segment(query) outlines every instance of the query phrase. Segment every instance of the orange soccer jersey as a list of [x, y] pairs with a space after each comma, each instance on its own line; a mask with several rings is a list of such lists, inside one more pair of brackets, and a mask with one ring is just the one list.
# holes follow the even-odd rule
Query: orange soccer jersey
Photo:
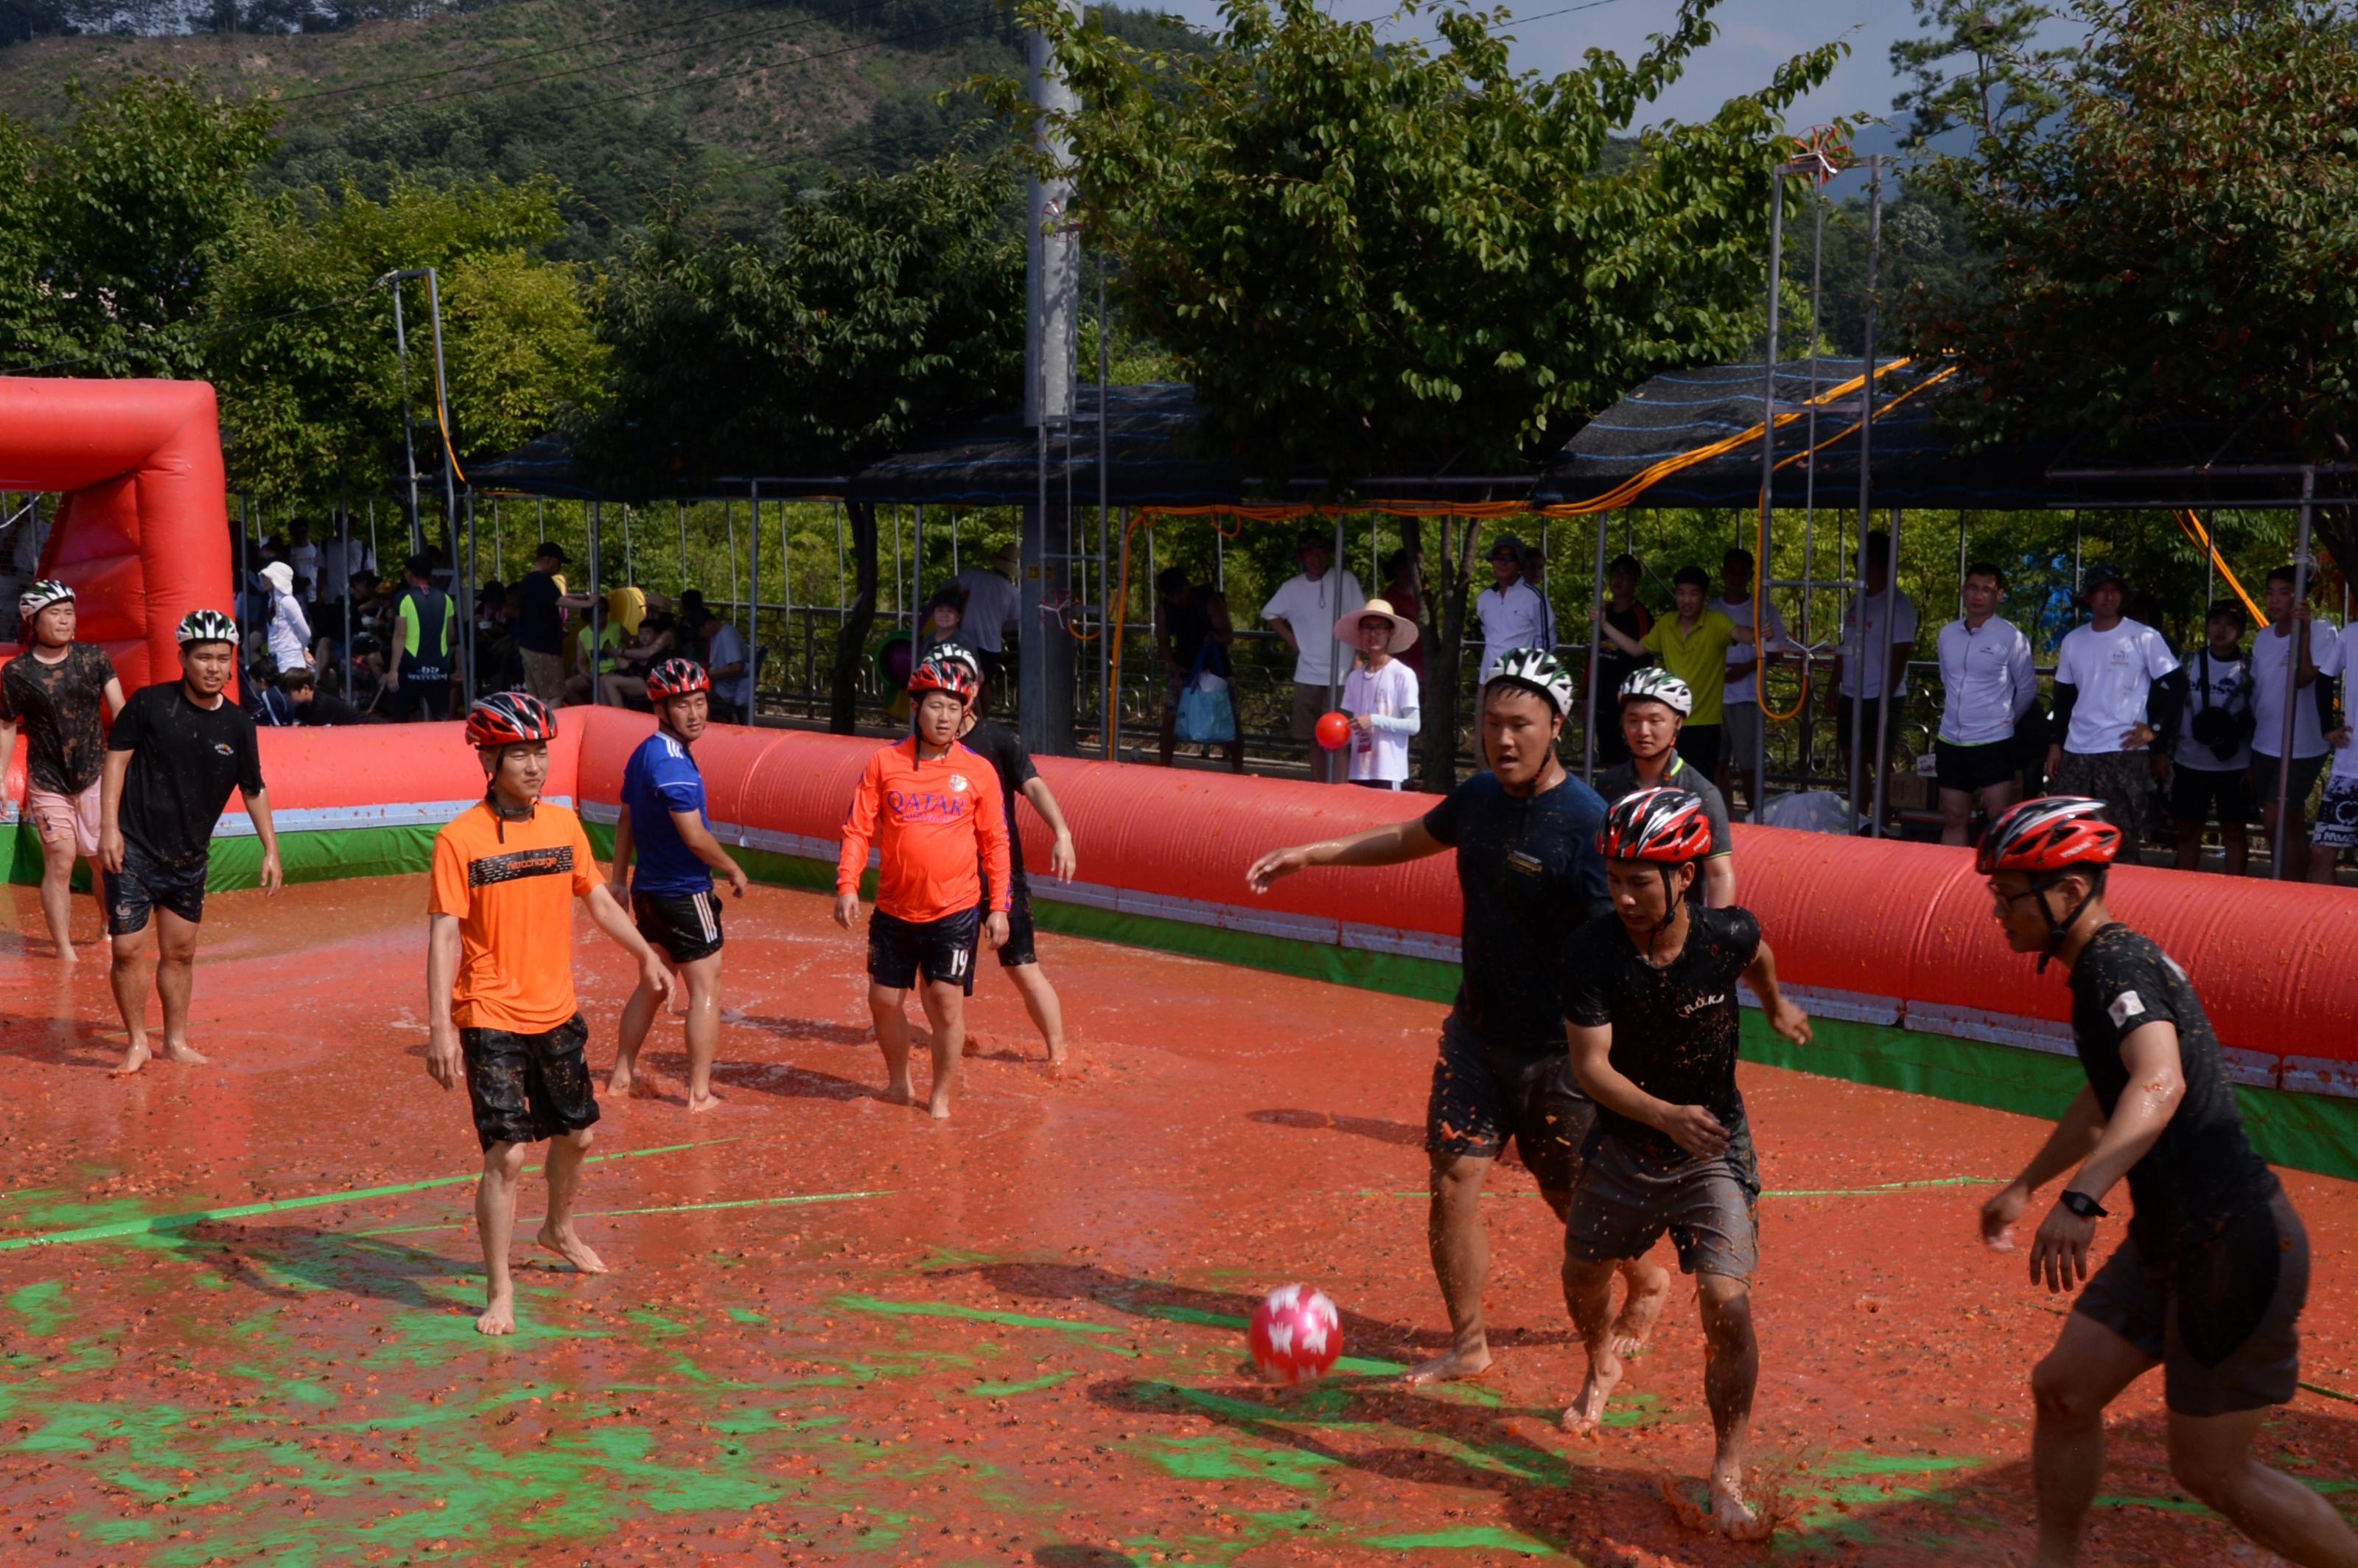
[[995, 911], [1011, 908], [1010, 845], [999, 780], [989, 762], [962, 744], [954, 744], [945, 759], [920, 761], [914, 737], [876, 752], [866, 765], [846, 817], [837, 882], [838, 893], [856, 891], [872, 840], [882, 855], [876, 908], [903, 921], [926, 923], [976, 908], [981, 898], [981, 873], [987, 870]]
[[487, 801], [471, 808], [438, 832], [432, 858], [430, 911], [459, 919], [463, 953], [454, 995], [454, 1022], [458, 1026], [537, 1034], [568, 1022], [577, 1011], [572, 966], [572, 902], [600, 883], [593, 853], [577, 816], [565, 808], [539, 803], [523, 821], [500, 818]]

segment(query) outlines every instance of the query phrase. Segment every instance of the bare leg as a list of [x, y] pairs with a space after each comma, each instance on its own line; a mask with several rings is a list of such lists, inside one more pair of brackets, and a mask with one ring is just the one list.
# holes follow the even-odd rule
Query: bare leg
[[1174, 764], [1176, 741], [1175, 734], [1175, 709], [1166, 708], [1162, 717], [1159, 736], [1159, 751], [1161, 764], [1167, 769]]
[[2183, 871], [2191, 871], [2199, 869], [2203, 823], [2197, 822], [2190, 824], [2179, 824], [2176, 836], [2177, 843], [2174, 868]]
[[691, 1114], [710, 1110], [721, 1102], [710, 1087], [710, 1073], [717, 1053], [719, 1033], [718, 997], [722, 959], [719, 951], [677, 968], [689, 999], [685, 1029], [689, 1064], [687, 1108]]
[[2034, 1568], [2072, 1568], [2086, 1515], [2098, 1491], [2104, 1465], [2103, 1411], [2121, 1391], [2157, 1363], [2116, 1334], [2084, 1315], [2071, 1314], [2052, 1351], [2034, 1368], [2031, 1382], [2036, 1410], [2032, 1457], [2039, 1532]]
[[150, 1058], [146, 1023], [146, 1000], [153, 974], [156, 935], [153, 916], [148, 925], [136, 932], [114, 936], [112, 945], [110, 983], [127, 1037], [125, 1055], [112, 1072], [117, 1077], [139, 1072]]
[[1066, 1057], [1060, 999], [1036, 962], [1007, 968], [1004, 972], [1019, 991], [1031, 1019], [1043, 1036], [1051, 1065], [1061, 1065]]
[[658, 1004], [643, 982], [637, 986], [626, 1002], [618, 1024], [616, 1058], [608, 1083], [608, 1094], [620, 1098], [633, 1093], [637, 1081], [636, 1058], [654, 1021]]
[[2223, 824], [2221, 831], [2223, 849], [2223, 870], [2229, 876], [2243, 877], [2247, 871], [2249, 848], [2248, 829], [2242, 822]]
[[[1610, 1325], [1611, 1347], [1617, 1357], [1626, 1358], [1639, 1354], [1667, 1300], [1671, 1277], [1668, 1271], [1642, 1257], [1619, 1260], [1617, 1265], [1625, 1285], [1623, 1305]], [[1572, 1192], [1541, 1188], [1541, 1194], [1559, 1221], [1568, 1221]]]
[[501, 1141], [485, 1150], [483, 1172], [476, 1194], [475, 1215], [486, 1266], [486, 1309], [476, 1320], [479, 1334], [505, 1335], [514, 1331], [514, 1291], [508, 1255], [513, 1235], [516, 1191], [525, 1160], [525, 1145]]
[[1576, 1433], [1593, 1431], [1601, 1421], [1610, 1397], [1625, 1372], [1622, 1359], [1612, 1347], [1611, 1284], [1616, 1266], [1609, 1262], [1593, 1263], [1567, 1256], [1563, 1266], [1563, 1285], [1567, 1309], [1587, 1351], [1588, 1369], [1584, 1385], [1572, 1405], [1567, 1408], [1560, 1422], [1565, 1431]]
[[1988, 786], [1980, 792], [1980, 804], [1986, 822], [1994, 823], [2020, 798], [2018, 782], [2010, 776], [2006, 781]]
[[70, 934], [70, 877], [77, 858], [75, 841], [70, 834], [61, 839], [43, 841], [44, 866], [40, 890], [40, 904], [59, 962], [69, 964], [79, 962]]
[[2306, 879], [2310, 882], [2324, 885], [2334, 885], [2338, 881], [2339, 848], [2311, 842]]
[[906, 989], [889, 988], [871, 981], [870, 995], [871, 1016], [887, 1072], [886, 1099], [896, 1104], [914, 1104], [914, 1087], [910, 1073], [910, 1041], [904, 1006]]
[[539, 1246], [566, 1259], [583, 1273], [600, 1273], [611, 1271], [596, 1252], [578, 1236], [572, 1222], [572, 1211], [578, 1192], [581, 1162], [594, 1141], [594, 1128], [584, 1128], [550, 1141], [546, 1173], [548, 1190], [547, 1214], [536, 1238]]
[[959, 983], [925, 981], [921, 991], [921, 1000], [930, 1026], [933, 1076], [929, 1099], [929, 1112], [936, 1120], [948, 1119], [964, 1044], [963, 988]]
[[2287, 1476], [2253, 1461], [2249, 1448], [2263, 1421], [2274, 1411], [2264, 1409], [2204, 1418], [2169, 1414], [2169, 1444], [2173, 1476], [2187, 1490], [2223, 1516], [2254, 1542], [2303, 1568], [2352, 1568], [2358, 1563], [2358, 1536], [2326, 1498]]
[[1745, 1535], [1757, 1529], [1757, 1517], [1742, 1497], [1743, 1470], [1748, 1441], [1748, 1427], [1758, 1377], [1758, 1349], [1746, 1281], [1706, 1272], [1697, 1274], [1701, 1318], [1705, 1338], [1705, 1394], [1714, 1427], [1715, 1451], [1711, 1477], [1714, 1522], [1729, 1534]]
[[1973, 801], [1973, 792], [1958, 789], [1942, 788], [1939, 793], [1942, 819], [1941, 841], [1944, 846], [1962, 847], [1968, 844]]
[[155, 986], [163, 1005], [163, 1056], [182, 1065], [204, 1065], [209, 1059], [192, 1047], [187, 1039], [194, 967], [200, 926], [166, 910], [157, 909], [153, 916], [157, 928], [158, 957]]
[[1488, 1258], [1487, 1232], [1479, 1208], [1480, 1195], [1493, 1156], [1434, 1154], [1429, 1167], [1428, 1251], [1450, 1320], [1453, 1344], [1446, 1354], [1412, 1368], [1404, 1379], [1415, 1385], [1478, 1376], [1491, 1365], [1482, 1303]]

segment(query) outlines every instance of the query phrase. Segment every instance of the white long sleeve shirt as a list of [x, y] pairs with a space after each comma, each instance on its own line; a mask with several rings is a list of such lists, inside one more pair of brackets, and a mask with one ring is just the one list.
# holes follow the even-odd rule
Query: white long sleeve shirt
[[2018, 719], [2038, 698], [2031, 646], [2024, 633], [2006, 619], [1993, 614], [1976, 629], [1962, 619], [1944, 624], [1938, 636], [1937, 656], [1945, 693], [1939, 739], [1952, 745], [1977, 745], [2012, 738]]

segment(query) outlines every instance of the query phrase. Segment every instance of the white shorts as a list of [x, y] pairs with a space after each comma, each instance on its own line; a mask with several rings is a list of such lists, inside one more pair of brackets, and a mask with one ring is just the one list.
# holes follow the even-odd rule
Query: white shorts
[[2313, 828], [2313, 841], [2317, 846], [2337, 849], [2358, 848], [2358, 776], [2335, 773], [2327, 779]]
[[70, 838], [79, 855], [94, 858], [99, 848], [102, 781], [93, 780], [85, 789], [72, 795], [27, 788], [26, 813], [34, 822], [44, 845]]

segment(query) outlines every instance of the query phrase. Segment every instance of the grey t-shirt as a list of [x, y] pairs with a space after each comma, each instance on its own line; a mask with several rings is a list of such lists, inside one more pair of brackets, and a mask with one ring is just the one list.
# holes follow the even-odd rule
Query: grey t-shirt
[[[1674, 753], [1661, 785], [1683, 789], [1700, 797], [1711, 834], [1710, 859], [1732, 854], [1733, 843], [1725, 800], [1713, 783]], [[1595, 785], [1608, 806], [1641, 788], [1634, 759], [1610, 767], [1599, 773]], [[1704, 899], [1704, 880], [1699, 874], [1690, 885], [1688, 897], [1700, 906]]]

